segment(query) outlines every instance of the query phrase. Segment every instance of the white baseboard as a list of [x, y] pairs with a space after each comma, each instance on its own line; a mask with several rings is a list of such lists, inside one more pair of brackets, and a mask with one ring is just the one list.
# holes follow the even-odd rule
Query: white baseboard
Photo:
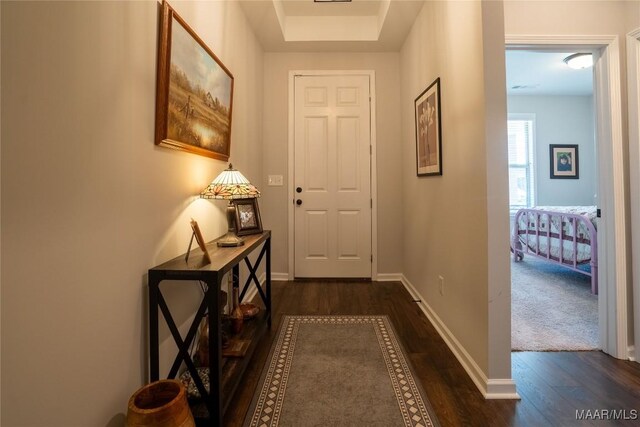
[[401, 273], [401, 281], [414, 300], [419, 300], [418, 305], [461, 364], [476, 386], [486, 399], [521, 399], [517, 393], [515, 383], [512, 379], [488, 379], [486, 375], [471, 356], [430, 306], [406, 277]]
[[636, 362], [637, 360], [636, 356], [635, 345], [632, 345], [628, 346], [628, 359], [631, 361]]
[[289, 280], [289, 276], [288, 273], [276, 273], [272, 272], [271, 275], [271, 280], [274, 281], [287, 281]]
[[486, 382], [487, 386], [484, 395], [485, 399], [503, 399], [520, 400], [521, 398], [516, 391], [516, 387], [515, 383], [513, 379], [488, 379]]
[[377, 281], [385, 282], [394, 281], [402, 281], [403, 276], [402, 273], [378, 273], [377, 277]]

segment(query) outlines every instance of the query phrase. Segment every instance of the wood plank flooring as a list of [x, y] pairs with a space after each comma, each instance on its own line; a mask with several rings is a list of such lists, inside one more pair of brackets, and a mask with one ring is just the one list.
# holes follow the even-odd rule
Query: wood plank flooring
[[640, 419], [611, 421], [593, 420], [576, 420], [576, 411], [589, 410], [592, 416], [603, 414], [594, 410], [626, 410], [626, 418], [640, 417], [640, 364], [612, 358], [601, 352], [524, 352], [511, 354], [513, 374], [521, 400], [485, 400], [452, 353], [400, 282], [368, 282], [304, 281], [300, 282], [273, 282], [272, 290], [273, 306], [273, 328], [263, 339], [225, 416], [225, 426], [241, 426], [283, 314], [385, 314], [389, 316], [442, 426], [598, 426], [609, 425], [632, 426], [640, 425]]

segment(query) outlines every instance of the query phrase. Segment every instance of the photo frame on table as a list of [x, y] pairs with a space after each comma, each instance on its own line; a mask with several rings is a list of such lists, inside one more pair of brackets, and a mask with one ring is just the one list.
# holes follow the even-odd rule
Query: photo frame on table
[[236, 217], [236, 234], [240, 236], [260, 233], [263, 231], [262, 226], [258, 203], [256, 198], [249, 199], [236, 199], [232, 201], [235, 207]]
[[421, 176], [442, 175], [442, 143], [441, 120], [440, 89], [440, 78], [436, 78], [415, 100], [415, 121], [416, 143], [416, 170], [417, 176]]
[[158, 50], [156, 107], [155, 144], [177, 149], [221, 160], [228, 160], [230, 153], [233, 94], [234, 79], [232, 74], [202, 40], [170, 6], [163, 0], [160, 22]]
[[208, 253], [204, 239], [198, 224], [194, 219], [190, 219], [190, 224], [193, 231], [193, 234], [200, 249], [203, 251], [204, 255], [203, 259], [207, 264], [211, 262], [210, 257]]
[[579, 168], [578, 145], [572, 144], [567, 145], [559, 144], [550, 144], [549, 148], [550, 152], [550, 179], [579, 179]]

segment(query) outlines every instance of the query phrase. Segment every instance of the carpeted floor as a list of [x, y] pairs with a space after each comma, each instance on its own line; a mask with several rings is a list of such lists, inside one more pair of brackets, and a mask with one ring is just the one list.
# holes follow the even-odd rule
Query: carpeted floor
[[426, 427], [439, 425], [431, 407], [398, 341], [387, 316], [284, 316], [279, 332], [263, 370], [262, 377], [245, 420], [245, 426], [353, 426], [360, 425], [385, 427], [389, 426]]
[[598, 349], [598, 297], [590, 293], [590, 278], [574, 271], [525, 255], [524, 261], [518, 263], [511, 261], [512, 275], [512, 349], [519, 351], [555, 351], [588, 350]]

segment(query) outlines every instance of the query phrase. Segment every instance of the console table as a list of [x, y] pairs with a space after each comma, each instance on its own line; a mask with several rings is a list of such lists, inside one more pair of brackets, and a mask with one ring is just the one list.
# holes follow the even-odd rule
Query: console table
[[[212, 425], [222, 425], [223, 415], [231, 399], [251, 357], [261, 337], [271, 325], [271, 234], [268, 229], [261, 233], [244, 237], [245, 245], [237, 247], [218, 247], [215, 239], [206, 245], [212, 263], [205, 264], [202, 251], [198, 248], [191, 251], [187, 262], [184, 254], [149, 270], [150, 381], [160, 380], [159, 357], [159, 313], [161, 313], [178, 348], [173, 364], [166, 378], [175, 378], [182, 363], [186, 365], [208, 411], [208, 419], [203, 422]], [[224, 274], [232, 270], [234, 288], [239, 286], [239, 276], [240, 264], [244, 261], [249, 271], [249, 276], [241, 290], [240, 297], [241, 301], [251, 285], [255, 285], [266, 308], [255, 318], [245, 324], [243, 330], [238, 338], [252, 341], [243, 358], [223, 358], [221, 338], [222, 314], [220, 310], [220, 290]], [[179, 281], [190, 281], [189, 286], [201, 282], [206, 284], [205, 292], [192, 324], [184, 338], [180, 334], [160, 288], [161, 282], [166, 280]], [[188, 350], [195, 337], [201, 321], [208, 312], [209, 348], [209, 375], [210, 393], [206, 390]], [[264, 287], [260, 285], [257, 275], [257, 268], [265, 258], [266, 280]], [[248, 256], [263, 245], [255, 263], [251, 263]], [[198, 425], [202, 424], [203, 420], [196, 419]]]

